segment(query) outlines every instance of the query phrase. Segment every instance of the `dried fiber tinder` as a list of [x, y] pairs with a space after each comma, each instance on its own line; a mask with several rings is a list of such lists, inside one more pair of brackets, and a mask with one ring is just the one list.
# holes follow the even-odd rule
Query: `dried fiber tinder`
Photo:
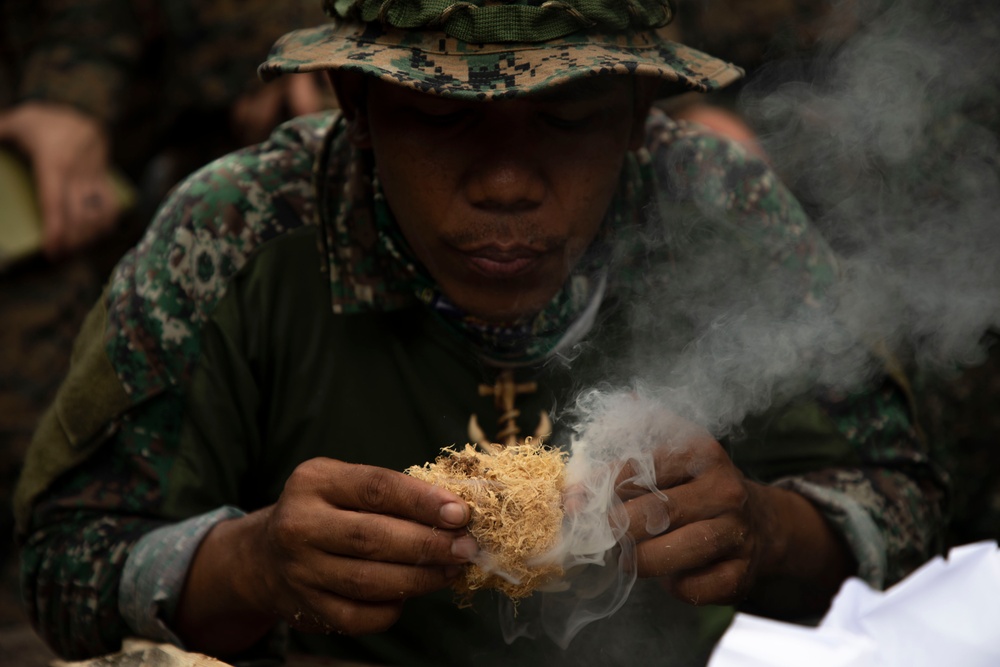
[[468, 445], [461, 451], [445, 448], [435, 462], [409, 468], [406, 472], [417, 478], [447, 489], [462, 497], [470, 505], [471, 515], [468, 530], [480, 546], [479, 558], [467, 567], [464, 576], [455, 585], [457, 592], [468, 600], [477, 589], [497, 589], [515, 601], [529, 595], [538, 587], [562, 575], [560, 564], [540, 562], [539, 556], [545, 554], [559, 539], [563, 516], [562, 495], [566, 457], [564, 452], [531, 442], [528, 437], [523, 444], [489, 446], [485, 452]]

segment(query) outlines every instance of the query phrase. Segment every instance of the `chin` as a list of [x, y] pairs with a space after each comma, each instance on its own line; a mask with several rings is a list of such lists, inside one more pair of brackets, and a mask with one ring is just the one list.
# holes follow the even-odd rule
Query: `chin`
[[467, 312], [483, 320], [494, 323], [507, 323], [532, 317], [542, 310], [551, 298], [534, 297], [530, 298], [500, 299], [477, 297], [472, 296], [461, 301], [452, 299], [458, 306]]

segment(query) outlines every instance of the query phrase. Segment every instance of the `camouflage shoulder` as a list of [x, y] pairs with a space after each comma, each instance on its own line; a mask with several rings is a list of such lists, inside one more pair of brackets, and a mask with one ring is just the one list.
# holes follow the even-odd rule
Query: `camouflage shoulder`
[[232, 279], [258, 247], [292, 230], [318, 222], [313, 171], [324, 138], [335, 125], [335, 112], [294, 119], [279, 127], [268, 141], [224, 156], [189, 176], [167, 198], [140, 243], [125, 256], [114, 271], [108, 295], [108, 327], [105, 347], [126, 391], [135, 403], [182, 382], [188, 375], [199, 352], [199, 333]]
[[800, 204], [766, 162], [739, 143], [693, 123], [673, 120], [661, 111], [653, 110], [646, 125], [647, 139], [639, 159], [649, 162], [655, 179], [661, 216], [688, 216], [714, 228], [748, 251], [760, 255], [771, 265], [800, 277], [805, 287], [804, 301], [816, 304], [835, 281], [839, 270], [836, 256]]

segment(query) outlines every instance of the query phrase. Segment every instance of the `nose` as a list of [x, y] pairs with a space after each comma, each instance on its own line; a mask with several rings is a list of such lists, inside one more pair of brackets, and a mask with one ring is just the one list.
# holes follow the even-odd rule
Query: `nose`
[[515, 114], [508, 114], [497, 122], [485, 124], [490, 130], [479, 137], [481, 150], [468, 175], [466, 190], [470, 203], [477, 208], [498, 212], [524, 212], [540, 206], [544, 200], [546, 188], [542, 157], [538, 152], [538, 143], [531, 139], [529, 123], [520, 121]]

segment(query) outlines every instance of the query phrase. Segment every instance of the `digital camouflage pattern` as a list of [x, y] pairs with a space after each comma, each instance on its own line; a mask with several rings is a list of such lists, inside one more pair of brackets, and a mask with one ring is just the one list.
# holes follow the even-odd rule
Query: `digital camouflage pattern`
[[675, 12], [672, 0], [634, 0], [626, 6], [595, 0], [566, 0], [556, 3], [546, 3], [535, 0], [502, 2], [475, 0], [471, 2], [457, 2], [453, 0], [424, 0], [419, 3], [378, 0], [325, 0], [324, 5], [329, 15], [366, 23], [378, 23], [408, 30], [432, 28], [465, 42], [474, 43], [525, 42], [545, 42], [584, 30], [595, 32], [636, 32], [663, 27], [673, 19]]
[[[777, 482], [781, 486], [798, 491], [814, 502], [841, 532], [858, 561], [858, 576], [879, 587], [891, 585], [924, 563], [930, 555], [941, 552], [943, 545], [942, 527], [946, 519], [945, 475], [932, 461], [926, 445], [916, 429], [910, 403], [895, 382], [889, 381], [876, 390], [822, 401], [822, 410], [856, 449], [867, 464], [852, 470], [828, 469]], [[830, 490], [838, 490], [851, 500], [846, 502], [843, 496], [831, 497]], [[916, 544], [922, 544], [928, 551], [912, 548]], [[914, 474], [918, 470], [926, 471], [924, 475]]]
[[281, 73], [339, 69], [362, 72], [424, 92], [469, 99], [495, 99], [540, 92], [562, 83], [599, 74], [633, 74], [663, 79], [662, 95], [686, 90], [709, 91], [728, 85], [742, 76], [739, 68], [678, 43], [667, 40], [657, 31], [604, 34], [580, 31], [543, 43], [468, 43], [440, 32], [405, 30], [379, 24], [336, 20], [325, 25], [288, 34], [277, 43], [268, 59], [259, 69], [265, 81]]
[[[24, 547], [23, 574], [29, 613], [44, 637], [64, 655], [74, 657], [109, 652], [133, 626], [149, 627], [146, 619], [124, 619], [118, 603], [121, 574], [135, 542], [164, 523], [163, 495], [181, 438], [186, 387], [202, 345], [202, 327], [213, 319], [213, 309], [257, 251], [320, 225], [326, 228], [319, 238], [331, 286], [337, 313], [422, 307], [401, 282], [380, 289], [378, 277], [385, 267], [377, 249], [370, 168], [345, 138], [344, 126], [328, 115], [292, 121], [277, 132], [270, 142], [238, 152], [196, 173], [175, 192], [144, 239], [119, 265], [107, 294], [91, 314], [79, 339], [77, 360], [36, 437], [19, 491], [18, 514]], [[799, 475], [768, 475], [810, 497], [844, 533], [864, 574], [875, 584], [891, 583], [933, 552], [940, 486], [911, 425], [901, 394], [888, 383], [883, 391], [826, 403], [821, 416], [854, 450], [858, 468]], [[705, 197], [700, 209], [728, 217], [763, 245], [772, 261], [804, 278], [800, 298], [807, 301], [833, 276], [828, 249], [810, 230], [801, 209], [763, 164], [726, 142], [654, 114], [650, 119], [648, 148], [631, 159], [635, 174], [624, 187], [679, 205], [684, 197]], [[179, 590], [156, 590], [149, 599], [169, 600]], [[144, 564], [129, 561], [131, 570], [141, 572]], [[327, 215], [344, 223], [338, 232]], [[644, 211], [634, 211], [635, 220], [646, 220]], [[317, 202], [317, 183], [326, 194]], [[872, 548], [873, 535], [885, 549]]]

